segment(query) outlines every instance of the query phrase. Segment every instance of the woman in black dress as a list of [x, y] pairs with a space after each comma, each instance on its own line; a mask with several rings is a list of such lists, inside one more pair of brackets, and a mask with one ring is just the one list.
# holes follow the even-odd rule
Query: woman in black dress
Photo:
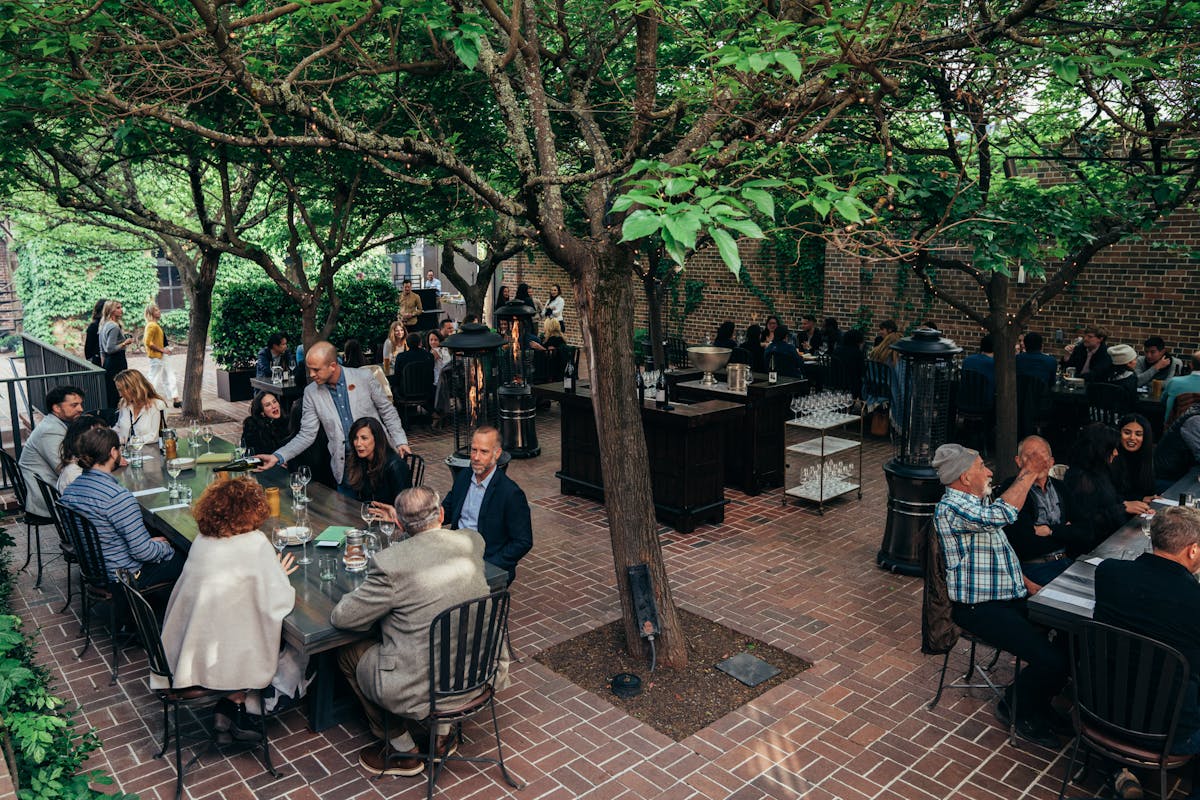
[[1150, 421], [1140, 414], [1130, 412], [1119, 419], [1118, 426], [1119, 444], [1118, 453], [1112, 465], [1114, 483], [1124, 503], [1126, 512], [1130, 514], [1141, 514], [1149, 510], [1148, 503], [1157, 496], [1153, 460], [1153, 433]]
[[243, 427], [242, 444], [252, 454], [268, 454], [274, 452], [291, 438], [288, 423], [283, 414], [279, 397], [275, 394], [268, 392], [256, 396], [250, 406], [250, 415], [244, 420]]
[[361, 502], [377, 501], [389, 504], [394, 503], [396, 496], [403, 490], [411, 487], [411, 475], [407, 465], [388, 444], [386, 433], [379, 421], [371, 417], [363, 417], [353, 422], [349, 434], [351, 449], [346, 461], [346, 482]]
[[1122, 526], [1129, 519], [1124, 504], [1112, 480], [1111, 465], [1117, 454], [1118, 434], [1114, 429], [1102, 423], [1092, 423], [1082, 429], [1070, 453], [1068, 470], [1064, 479], [1066, 490], [1065, 502], [1067, 521], [1089, 532], [1091, 549], [1103, 541]]
[[111, 300], [105, 303], [102, 314], [102, 321], [98, 331], [100, 349], [103, 356], [105, 374], [108, 408], [116, 408], [120, 399], [115, 383], [116, 375], [128, 369], [126, 350], [133, 341], [133, 337], [125, 332], [122, 327], [124, 310], [121, 301]]
[[102, 355], [100, 347], [99, 332], [104, 307], [107, 302], [107, 298], [101, 298], [95, 303], [90, 324], [86, 328], [84, 340], [84, 358], [97, 366], [103, 366]]

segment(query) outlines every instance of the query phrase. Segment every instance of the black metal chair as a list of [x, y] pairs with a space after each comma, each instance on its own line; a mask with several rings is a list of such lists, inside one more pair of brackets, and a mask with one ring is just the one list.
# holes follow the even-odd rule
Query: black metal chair
[[690, 357], [687, 352], [687, 344], [682, 338], [669, 336], [666, 342], [666, 357], [671, 368], [678, 369], [688, 369], [691, 365]]
[[59, 537], [60, 549], [66, 568], [67, 577], [66, 600], [63, 607], [59, 613], [63, 613], [69, 608], [73, 594], [72, 585], [72, 564], [78, 564], [78, 558], [74, 547], [58, 514], [56, 506], [61, 496], [57, 488], [49, 484], [39, 476], [36, 478], [45, 506], [50, 510], [54, 525]]
[[1087, 619], [1071, 636], [1071, 665], [1075, 699], [1071, 715], [1076, 734], [1059, 795], [1061, 800], [1072, 775], [1080, 748], [1085, 748], [1088, 759], [1092, 752], [1124, 766], [1158, 771], [1160, 796], [1167, 798], [1167, 771], [1185, 766], [1193, 756], [1172, 754], [1177, 724], [1184, 701], [1190, 673], [1188, 660], [1176, 649], [1150, 637]]
[[403, 458], [410, 471], [411, 483], [412, 488], [416, 488], [422, 486], [425, 472], [425, 460], [419, 455], [411, 452]]
[[748, 365], [752, 364], [752, 356], [749, 351], [742, 347], [737, 347], [732, 349], [728, 364], [744, 364]]
[[416, 407], [433, 405], [433, 362], [429, 361], [404, 364], [394, 387], [394, 404], [400, 412], [403, 424], [406, 429], [410, 426], [409, 412]]
[[[151, 675], [160, 677], [167, 682], [167, 688], [154, 690], [163, 707], [163, 745], [154, 758], [160, 758], [165, 754], [171, 739], [173, 724], [175, 744], [175, 760], [177, 775], [175, 798], [179, 800], [182, 795], [186, 768], [182, 761], [182, 738], [179, 719], [180, 707], [199, 708], [210, 707], [229, 694], [229, 690], [215, 690], [200, 686], [176, 687], [172, 668], [165, 653], [158, 621], [152, 608], [142, 592], [138, 590], [131, 575], [125, 569], [118, 572], [119, 584], [136, 628], [139, 639], [146, 652]], [[280, 776], [272, 764], [264, 716], [258, 716], [258, 725], [265, 769], [274, 777]], [[200, 757], [198, 753], [187, 763], [188, 768]]]
[[35, 588], [41, 588], [43, 564], [40, 532], [42, 527], [49, 527], [55, 524], [51, 517], [39, 515], [28, 511], [28, 487], [23, 474], [15, 458], [5, 450], [0, 449], [0, 463], [5, 479], [13, 488], [18, 503], [22, 511], [22, 517], [27, 529], [26, 558], [18, 571], [23, 571], [28, 567], [34, 552], [34, 541], [36, 537], [37, 568]]
[[[980, 451], [986, 457], [991, 430], [994, 426], [995, 400], [994, 386], [983, 373], [972, 370], [961, 370], [957, 394], [956, 421], [961, 422], [966, 432], [976, 432]], [[965, 434], [964, 439], [973, 438]]]
[[88, 518], [58, 501], [56, 505], [56, 510], [78, 558], [81, 582], [81, 594], [83, 602], [82, 625], [85, 642], [84, 648], [75, 656], [81, 659], [91, 645], [91, 615], [93, 603], [109, 603], [109, 626], [113, 650], [112, 684], [116, 683], [119, 671], [118, 600], [115, 582], [110, 578], [96, 528]]
[[[446, 762], [453, 760], [498, 765], [507, 783], [515, 789], [524, 788], [513, 779], [504, 763], [495, 704], [494, 683], [503, 652], [510, 600], [508, 590], [501, 590], [445, 610], [436, 616], [429, 626], [429, 680], [430, 714], [424, 722], [428, 727], [429, 737], [424, 754], [428, 778], [427, 797], [432, 799], [437, 778]], [[490, 710], [497, 751], [497, 758], [450, 755], [440, 756], [437, 751], [437, 729], [439, 724], [450, 724], [454, 726], [451, 736], [460, 739], [462, 722], [485, 708]], [[388, 715], [384, 714], [385, 741], [388, 737]]]
[[1052, 400], [1049, 385], [1039, 377], [1032, 375], [1017, 375], [1018, 436], [1022, 438], [1034, 434], [1042, 435], [1045, 428], [1051, 421], [1053, 414]]
[[1111, 426], [1116, 427], [1120, 417], [1132, 411], [1135, 404], [1135, 396], [1123, 387], [1113, 384], [1098, 382], [1089, 382], [1086, 387], [1089, 422], [1102, 422]]
[[[940, 672], [938, 686], [934, 697], [927, 707], [930, 711], [937, 706], [945, 688], [972, 690], [977, 689], [989, 689], [996, 697], [998, 701], [1006, 701], [1005, 686], [996, 682], [993, 676], [1003, 650], [965, 630], [960, 632], [960, 641], [969, 642], [967, 669], [960, 680], [949, 684], [945, 683], [949, 658], [954, 647], [945, 652]], [[1014, 691], [1010, 708], [1009, 740], [1011, 744], [1016, 744], [1015, 729], [1017, 696]], [[977, 656], [978, 647], [988, 647], [994, 650], [992, 658], [984, 665]], [[1020, 673], [1021, 662], [1018, 657], [1014, 662], [1013, 682]], [[983, 683], [971, 683], [975, 672], [979, 673]]]

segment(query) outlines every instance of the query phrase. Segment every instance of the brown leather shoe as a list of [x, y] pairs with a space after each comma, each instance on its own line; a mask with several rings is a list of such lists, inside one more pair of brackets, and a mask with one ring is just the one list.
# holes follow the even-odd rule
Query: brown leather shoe
[[359, 754], [359, 764], [367, 771], [375, 775], [413, 776], [420, 775], [424, 770], [425, 764], [423, 760], [417, 756], [420, 751], [416, 748], [404, 753], [393, 750], [389, 744], [375, 743], [362, 749]]
[[436, 737], [436, 749], [435, 760], [440, 760], [455, 754], [458, 749], [458, 739], [456, 735], [452, 733], [444, 736], [440, 735]]

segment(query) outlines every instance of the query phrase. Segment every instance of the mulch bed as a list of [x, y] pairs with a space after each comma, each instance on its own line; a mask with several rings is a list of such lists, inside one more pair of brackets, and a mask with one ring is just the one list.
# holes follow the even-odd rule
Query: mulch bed
[[[623, 623], [619, 620], [558, 644], [536, 655], [535, 659], [676, 741], [682, 740], [812, 665], [804, 660], [705, 618], [680, 610], [681, 623], [687, 640], [689, 665], [681, 670], [658, 667], [652, 675], [649, 671], [649, 650], [632, 656], [625, 647]], [[745, 651], [780, 669], [779, 675], [750, 688], [715, 668], [714, 664]], [[642, 680], [642, 694], [632, 698], [621, 698], [611, 692], [611, 677], [622, 672], [636, 673]]]

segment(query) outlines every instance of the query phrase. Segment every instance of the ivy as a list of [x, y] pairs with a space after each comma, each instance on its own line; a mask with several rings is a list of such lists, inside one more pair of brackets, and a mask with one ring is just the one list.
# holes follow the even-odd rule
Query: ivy
[[136, 796], [118, 792], [111, 794], [94, 787], [112, 785], [112, 778], [100, 770], [80, 771], [90, 755], [101, 743], [92, 730], [81, 732], [76, 729], [75, 712], [64, 711], [64, 701], [50, 691], [50, 676], [46, 669], [36, 664], [33, 638], [24, 634], [22, 620], [11, 613], [10, 549], [14, 542], [6, 530], [0, 530], [0, 740], [21, 800], [55, 800], [62, 797], [77, 800], [100, 800], [104, 798], [136, 800]]

